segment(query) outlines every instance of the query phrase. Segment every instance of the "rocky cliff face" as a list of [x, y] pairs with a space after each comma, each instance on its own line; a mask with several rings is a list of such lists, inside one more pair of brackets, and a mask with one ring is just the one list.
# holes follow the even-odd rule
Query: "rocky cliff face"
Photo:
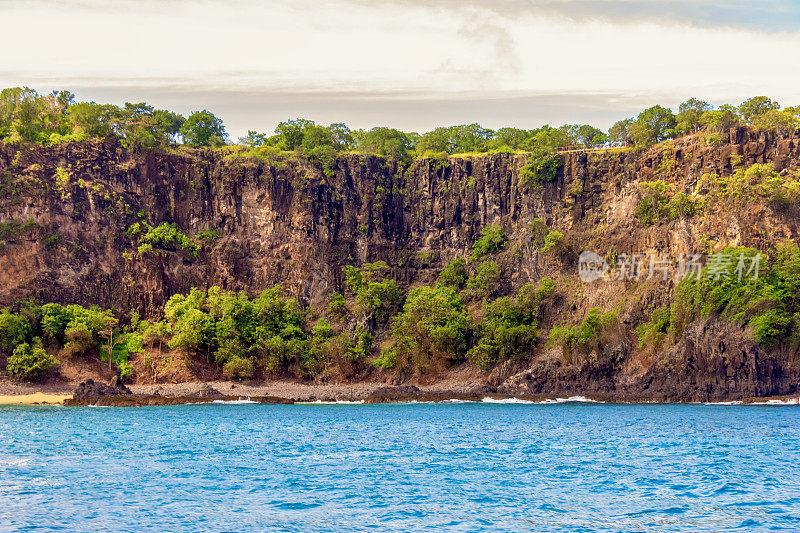
[[[751, 342], [742, 330], [714, 319], [687, 329], [684, 339], [660, 358], [639, 356], [632, 329], [646, 318], [648, 309], [670, 303], [676, 281], [669, 279], [603, 281], [586, 284], [577, 279], [576, 251], [591, 250], [605, 257], [622, 254], [669, 254], [711, 252], [729, 245], [746, 245], [765, 250], [773, 243], [798, 239], [800, 217], [757, 204], [738, 211], [714, 210], [698, 216], [645, 226], [635, 216], [643, 181], [660, 179], [681, 191], [692, 192], [704, 173], [726, 175], [754, 163], [772, 162], [779, 171], [800, 167], [800, 137], [737, 128], [722, 140], [688, 137], [641, 152], [622, 150], [565, 155], [565, 167], [556, 182], [533, 188], [520, 177], [526, 156], [506, 154], [412, 162], [408, 167], [376, 157], [342, 156], [332, 177], [302, 159], [247, 160], [230, 151], [188, 150], [173, 153], [128, 150], [111, 140], [62, 145], [56, 148], [0, 146], [0, 223], [0, 305], [12, 305], [22, 299], [98, 305], [124, 313], [132, 307], [151, 317], [172, 294], [213, 285], [254, 294], [277, 283], [308, 305], [323, 307], [332, 291], [343, 291], [342, 266], [382, 260], [391, 267], [391, 275], [402, 287], [431, 282], [453, 257], [466, 257], [481, 228], [492, 223], [502, 224], [510, 242], [498, 259], [504, 271], [504, 293], [546, 275], [557, 280], [558, 297], [541, 321], [544, 333], [554, 324], [575, 324], [592, 306], [616, 310], [626, 333], [612, 349], [619, 353], [612, 364], [564, 365], [555, 350], [540, 344], [528, 360], [498, 367], [490, 377], [493, 383], [510, 391], [537, 393], [597, 392], [610, 395], [694, 399], [791, 393], [797, 390], [798, 370], [790, 356], [779, 351], [768, 353]], [[203, 242], [197, 257], [180, 249], [139, 255], [127, 228], [140, 221], [176, 223], [187, 236], [214, 229], [220, 237]], [[563, 233], [573, 247], [562, 254], [542, 254], [527, 226], [536, 217]]]

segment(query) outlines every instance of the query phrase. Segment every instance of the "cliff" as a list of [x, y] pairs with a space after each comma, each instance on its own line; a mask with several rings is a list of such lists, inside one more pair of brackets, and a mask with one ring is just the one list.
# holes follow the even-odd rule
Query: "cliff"
[[[628, 254], [676, 258], [682, 254], [711, 253], [727, 246], [749, 246], [766, 252], [777, 242], [798, 241], [798, 211], [793, 207], [778, 209], [759, 201], [734, 209], [717, 204], [696, 215], [644, 223], [636, 211], [644, 196], [642, 184], [658, 180], [675, 191], [696, 192], [705, 175], [729, 176], [756, 163], [770, 163], [784, 176], [800, 167], [800, 136], [736, 128], [721, 138], [690, 136], [642, 151], [626, 149], [566, 154], [558, 180], [538, 186], [523, 178], [526, 155], [498, 154], [400, 163], [369, 156], [341, 155], [331, 175], [300, 157], [258, 160], [232, 150], [127, 150], [111, 139], [49, 147], [0, 145], [0, 224], [0, 306], [12, 306], [24, 299], [102, 306], [123, 314], [135, 308], [144, 316], [156, 316], [170, 295], [214, 285], [255, 294], [278, 283], [306, 305], [323, 310], [333, 291], [345, 292], [342, 267], [384, 260], [401, 289], [431, 283], [452, 258], [467, 257], [482, 228], [499, 223], [510, 241], [496, 259], [504, 274], [497, 295], [510, 294], [526, 282], [554, 278], [558, 294], [539, 318], [540, 340], [526, 357], [497, 365], [486, 378], [493, 387], [508, 393], [595, 393], [614, 398], [711, 399], [796, 393], [799, 363], [788, 347], [765, 348], [754, 342], [746, 329], [716, 316], [698, 319], [660, 353], [645, 353], [638, 348], [634, 328], [649, 319], [651, 310], [671, 304], [677, 280], [670, 278], [603, 280], [584, 284], [578, 277], [578, 251], [593, 250], [615, 266], [616, 258]], [[551, 326], [576, 324], [594, 307], [615, 311], [619, 319], [619, 332], [600, 349], [600, 360], [581, 363], [565, 362], [558, 348], [543, 342]], [[206, 232], [196, 255], [180, 248], [140, 254], [128, 228], [139, 221], [173, 223], [193, 239]], [[563, 234], [566, 245], [545, 253], [529, 225], [536, 218]]]

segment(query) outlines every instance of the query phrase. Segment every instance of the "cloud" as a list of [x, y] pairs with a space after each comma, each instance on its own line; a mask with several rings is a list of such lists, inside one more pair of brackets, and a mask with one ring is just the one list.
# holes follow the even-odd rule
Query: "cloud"
[[116, 1], [0, 0], [6, 43], [25, 43], [3, 58], [0, 86], [30, 85], [40, 89], [74, 88], [80, 97], [117, 103], [142, 100], [183, 112], [206, 108], [221, 116], [237, 136], [249, 129], [271, 130], [279, 119], [302, 116], [326, 122], [345, 121], [358, 128], [383, 124], [421, 131], [445, 123], [481, 122], [490, 128], [505, 124], [533, 127], [543, 123], [594, 122], [603, 127], [650, 104], [675, 105], [693, 95], [716, 103], [740, 101], [755, 94], [767, 94], [785, 105], [800, 104], [800, 33], [766, 31], [790, 26], [800, 8], [781, 0], [767, 0], [751, 5], [736, 1], [570, 0], [353, 0], [270, 2], [251, 0], [120, 0]]
[[423, 5], [445, 10], [478, 9], [512, 18], [527, 14], [560, 18], [576, 21], [604, 21], [619, 24], [633, 24], [643, 22], [662, 24], [676, 24], [710, 28], [725, 27], [741, 28], [766, 32], [800, 32], [800, 3], [792, 0], [671, 0], [476, 0], [377, 0], [353, 0], [359, 2], [393, 4], [398, 3]]

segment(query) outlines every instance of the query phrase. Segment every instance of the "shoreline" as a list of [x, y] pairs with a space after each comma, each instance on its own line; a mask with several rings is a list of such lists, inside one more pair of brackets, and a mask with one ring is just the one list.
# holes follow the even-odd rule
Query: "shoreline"
[[502, 393], [487, 387], [483, 383], [446, 381], [430, 385], [406, 385], [394, 386], [383, 383], [307, 384], [288, 381], [278, 381], [262, 383], [238, 383], [223, 381], [146, 385], [129, 385], [130, 393], [114, 395], [72, 398], [78, 383], [64, 382], [36, 385], [0, 382], [0, 405], [139, 406], [175, 405], [220, 402], [287, 404], [321, 404], [428, 403], [467, 402], [537, 404], [555, 404], [573, 402], [627, 404], [659, 404], [676, 403], [722, 405], [800, 405], [800, 395], [724, 399], [708, 401], [687, 401], [624, 397], [591, 393], [577, 394], [569, 393], [534, 395]]

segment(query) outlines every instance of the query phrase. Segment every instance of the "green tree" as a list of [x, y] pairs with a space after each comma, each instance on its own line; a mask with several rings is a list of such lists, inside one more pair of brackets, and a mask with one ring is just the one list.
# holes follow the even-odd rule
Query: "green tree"
[[298, 118], [279, 123], [274, 132], [281, 138], [281, 148], [290, 151], [302, 146], [305, 134], [308, 129], [316, 126], [315, 122], [311, 120]]
[[780, 106], [778, 102], [776, 102], [765, 96], [756, 96], [741, 103], [738, 109], [746, 122], [751, 123], [756, 119], [765, 113], [772, 110], [779, 110]]
[[93, 102], [82, 102], [71, 105], [67, 110], [67, 114], [70, 121], [75, 132], [81, 133], [91, 137], [106, 137], [111, 135], [114, 131], [113, 123], [119, 111], [115, 105], [97, 104]]
[[626, 143], [631, 140], [631, 133], [634, 120], [630, 118], [616, 122], [609, 130], [608, 137], [613, 142]]
[[0, 311], [0, 351], [10, 355], [16, 346], [22, 343], [28, 338], [31, 333], [31, 325], [26, 319], [5, 309]]
[[577, 128], [576, 135], [577, 139], [580, 144], [586, 147], [596, 146], [605, 143], [607, 139], [606, 134], [597, 128], [590, 125], [581, 125]]
[[687, 133], [698, 128], [701, 124], [701, 118], [703, 114], [712, 109], [709, 103], [693, 97], [684, 102], [679, 105], [679, 111], [676, 118], [677, 122], [677, 127], [681, 133]]
[[59, 363], [57, 359], [51, 355], [47, 354], [42, 345], [41, 341], [38, 337], [33, 340], [33, 347], [27, 343], [22, 343], [15, 348], [12, 356], [8, 358], [7, 365], [7, 372], [16, 378], [30, 381], [40, 379], [49, 371], [51, 367]]
[[437, 280], [436, 285], [438, 287], [450, 287], [456, 290], [461, 289], [465, 284], [469, 278], [469, 274], [465, 260], [461, 258], [456, 258], [451, 261], [441, 272]]
[[359, 130], [353, 133], [357, 149], [362, 152], [376, 154], [385, 157], [402, 161], [408, 161], [414, 147], [414, 143], [409, 135], [398, 130], [384, 127], [376, 127], [369, 130]]
[[192, 113], [180, 127], [179, 132], [185, 143], [194, 146], [217, 146], [225, 143], [226, 136], [225, 129], [222, 120], [218, 118], [209, 111], [204, 110]]
[[710, 110], [703, 113], [700, 119], [700, 124], [704, 127], [715, 131], [721, 133], [728, 131], [739, 122], [739, 116], [737, 107], [726, 105], [722, 105], [716, 110]]
[[660, 106], [656, 105], [641, 112], [636, 120], [631, 127], [631, 133], [634, 143], [641, 146], [648, 146], [666, 140], [676, 125], [676, 119], [671, 110]]
[[402, 313], [395, 318], [393, 327], [394, 347], [395, 353], [405, 364], [415, 360], [418, 365], [423, 365], [433, 359], [449, 362], [463, 358], [466, 351], [469, 321], [461, 300], [451, 287], [424, 287], [413, 288], [409, 293]]

